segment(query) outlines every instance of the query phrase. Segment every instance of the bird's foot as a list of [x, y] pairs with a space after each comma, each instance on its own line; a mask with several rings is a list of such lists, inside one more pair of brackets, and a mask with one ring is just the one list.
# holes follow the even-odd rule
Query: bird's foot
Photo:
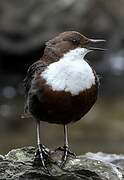
[[55, 150], [56, 151], [63, 151], [64, 153], [62, 157], [62, 161], [60, 166], [61, 168], [64, 167], [65, 163], [66, 163], [67, 159], [70, 155], [71, 158], [72, 156], [76, 158], [76, 154], [71, 151], [68, 146], [63, 146], [65, 147], [60, 147]]
[[35, 154], [35, 156], [33, 164], [34, 167], [43, 167], [46, 172], [50, 174], [46, 166], [46, 164], [49, 154], [49, 149], [44, 146], [45, 145], [39, 144], [37, 150]]

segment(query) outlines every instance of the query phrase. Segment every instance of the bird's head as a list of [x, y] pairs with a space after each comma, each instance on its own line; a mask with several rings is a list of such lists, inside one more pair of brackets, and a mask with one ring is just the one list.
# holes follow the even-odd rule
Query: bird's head
[[84, 57], [88, 52], [92, 50], [103, 51], [106, 49], [99, 47], [101, 45], [99, 44], [106, 41], [102, 39], [90, 39], [79, 33], [75, 31], [67, 31], [65, 32], [59, 34], [59, 35], [52, 39], [47, 42], [46, 45], [49, 48], [51, 48], [57, 52], [61, 54], [61, 56], [62, 56], [70, 51], [75, 49], [79, 49], [80, 48], [81, 50], [81, 54], [82, 52]]

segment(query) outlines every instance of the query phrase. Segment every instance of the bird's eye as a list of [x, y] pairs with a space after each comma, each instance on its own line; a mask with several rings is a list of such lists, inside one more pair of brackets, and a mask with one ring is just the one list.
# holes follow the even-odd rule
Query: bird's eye
[[77, 36], [77, 38], [71, 37], [67, 37], [69, 38], [65, 38], [64, 41], [68, 41], [74, 44], [75, 45], [79, 45], [80, 44], [80, 40]]
[[79, 44], [79, 40], [77, 39], [73, 39], [72, 42], [77, 45]]

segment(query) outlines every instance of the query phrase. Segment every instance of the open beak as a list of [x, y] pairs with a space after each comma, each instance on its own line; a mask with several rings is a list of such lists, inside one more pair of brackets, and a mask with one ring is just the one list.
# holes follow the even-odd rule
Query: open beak
[[103, 51], [107, 50], [107, 49], [100, 47], [102, 43], [103, 44], [105, 41], [106, 43], [106, 40], [100, 39], [88, 39], [88, 41], [86, 45], [85, 44], [85, 48], [87, 48], [89, 50], [94, 50]]

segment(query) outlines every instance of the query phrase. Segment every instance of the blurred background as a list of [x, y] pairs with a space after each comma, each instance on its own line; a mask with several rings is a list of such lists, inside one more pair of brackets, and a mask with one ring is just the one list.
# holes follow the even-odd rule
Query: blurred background
[[[100, 151], [110, 153], [124, 153], [124, 79], [124, 0], [63, 0], [5, 0], [0, 2], [0, 83], [0, 153], [4, 154], [13, 148], [16, 148], [31, 145], [36, 146], [36, 125], [34, 120], [30, 119], [21, 119], [21, 114], [23, 113], [24, 99], [24, 92], [22, 82], [26, 74], [27, 68], [35, 61], [39, 59], [42, 55], [43, 46], [45, 41], [52, 38], [59, 33], [64, 31], [71, 30], [78, 31], [91, 38], [103, 38], [107, 40], [106, 47], [109, 50], [105, 53], [101, 52], [93, 52], [87, 55], [87, 58], [89, 62], [96, 70], [100, 78], [101, 85], [100, 87], [98, 101], [88, 114], [80, 121], [69, 126], [69, 137], [71, 149], [78, 154], [90, 151], [95, 152]], [[55, 148], [63, 145], [63, 127], [45, 123], [41, 123], [42, 138], [41, 136], [42, 142], [50, 148], [56, 149]]]

